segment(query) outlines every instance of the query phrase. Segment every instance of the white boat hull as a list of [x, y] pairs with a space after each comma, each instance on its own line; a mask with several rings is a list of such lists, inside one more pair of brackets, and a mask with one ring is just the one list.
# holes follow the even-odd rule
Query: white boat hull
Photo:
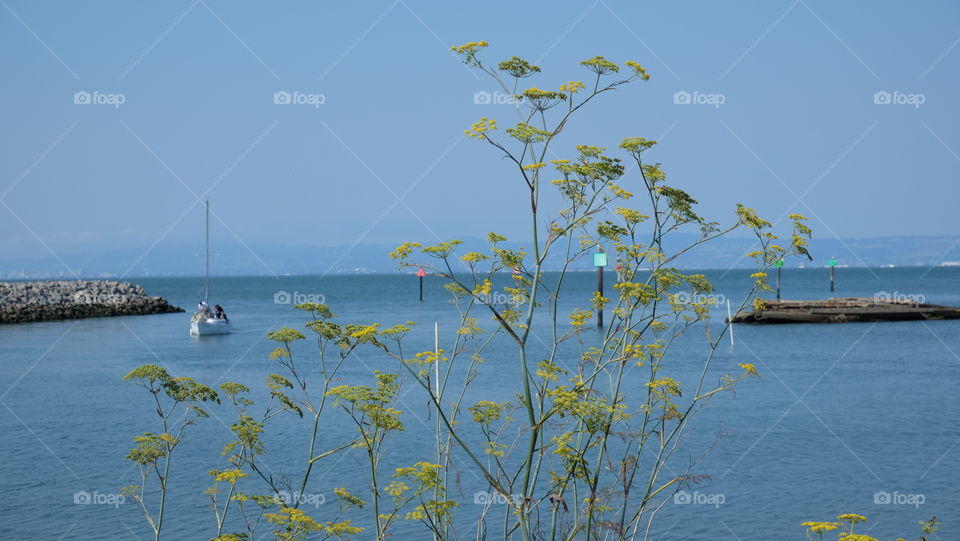
[[190, 331], [190, 335], [195, 336], [216, 335], [229, 334], [232, 330], [232, 326], [228, 320], [212, 318], [199, 318], [191, 321]]

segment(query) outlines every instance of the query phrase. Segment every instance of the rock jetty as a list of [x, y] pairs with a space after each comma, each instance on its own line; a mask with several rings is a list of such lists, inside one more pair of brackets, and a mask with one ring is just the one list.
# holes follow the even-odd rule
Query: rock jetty
[[850, 297], [821, 300], [763, 300], [761, 307], [751, 312], [741, 312], [732, 317], [733, 323], [769, 324], [790, 323], [828, 323], [960, 319], [960, 308], [923, 303], [874, 298], [854, 298]]
[[0, 282], [0, 324], [127, 315], [138, 315], [183, 312], [181, 308], [171, 305], [164, 299], [158, 296], [148, 296], [142, 287], [127, 282], [105, 281], [82, 281], [73, 281]]

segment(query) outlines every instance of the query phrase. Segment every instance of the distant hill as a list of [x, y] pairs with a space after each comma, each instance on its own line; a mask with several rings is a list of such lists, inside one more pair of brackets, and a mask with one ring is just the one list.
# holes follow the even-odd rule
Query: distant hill
[[[351, 274], [397, 272], [396, 264], [387, 256], [393, 245], [319, 246], [297, 245], [283, 247], [261, 244], [222, 243], [212, 256], [212, 275], [250, 275]], [[92, 254], [66, 254], [33, 259], [0, 259], [0, 279], [37, 279], [79, 276], [104, 278], [158, 276], [197, 276], [203, 273], [203, 251], [199, 246], [158, 246], [151, 251], [125, 249]], [[836, 257], [842, 266], [928, 266], [960, 262], [960, 239], [944, 236], [932, 237], [890, 237], [859, 239], [815, 239], [810, 243], [814, 261], [790, 260], [785, 266], [824, 266], [830, 257]], [[723, 238], [703, 245], [677, 259], [676, 266], [683, 268], [749, 268], [753, 263], [742, 255], [756, 248], [756, 241], [748, 238]], [[489, 245], [481, 239], [467, 239], [459, 252], [488, 250]], [[669, 247], [674, 250], [697, 239], [693, 234], [676, 234]], [[589, 270], [591, 262], [585, 259], [570, 267], [575, 270]], [[559, 257], [548, 258], [547, 267], [557, 269], [563, 263]], [[515, 248], [522, 247], [521, 243], [509, 243], [503, 247]]]

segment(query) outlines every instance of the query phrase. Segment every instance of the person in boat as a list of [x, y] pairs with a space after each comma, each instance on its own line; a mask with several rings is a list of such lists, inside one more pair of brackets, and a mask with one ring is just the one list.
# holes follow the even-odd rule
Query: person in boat
[[215, 318], [218, 319], [222, 319], [228, 322], [229, 321], [222, 307], [218, 304], [216, 305], [215, 306]]
[[198, 305], [198, 311], [208, 317], [212, 317], [212, 312], [209, 306], [206, 301], [201, 301]]

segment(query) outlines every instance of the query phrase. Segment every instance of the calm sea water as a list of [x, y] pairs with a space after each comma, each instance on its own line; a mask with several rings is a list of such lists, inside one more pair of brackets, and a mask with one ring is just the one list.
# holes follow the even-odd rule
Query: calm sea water
[[[827, 520], [844, 511], [868, 515], [867, 533], [880, 538], [917, 537], [916, 523], [935, 514], [945, 524], [940, 539], [960, 539], [960, 320], [841, 325], [737, 326], [735, 346], [721, 346], [710, 378], [735, 370], [736, 362], [754, 362], [764, 378], [746, 382], [735, 395], [720, 395], [700, 418], [673, 465], [679, 473], [723, 432], [723, 436], [691, 471], [708, 476], [663, 508], [653, 529], [655, 539], [803, 539], [802, 520]], [[453, 337], [455, 314], [444, 290], [428, 278], [425, 303], [418, 303], [415, 276], [376, 276], [216, 278], [210, 300], [224, 306], [236, 327], [233, 335], [198, 339], [187, 336], [189, 313], [0, 326], [0, 539], [148, 539], [151, 531], [133, 502], [110, 505], [120, 487], [137, 482], [139, 475], [123, 457], [136, 434], [159, 429], [146, 391], [121, 379], [130, 369], [145, 363], [163, 363], [172, 373], [212, 384], [234, 380], [256, 388], [253, 398], [261, 398], [264, 377], [275, 370], [265, 332], [284, 325], [301, 326], [306, 319], [283, 300], [322, 296], [342, 321], [394, 323], [413, 320], [421, 324], [411, 338], [414, 348], [431, 348], [433, 322], [439, 322], [445, 344]], [[176, 458], [165, 532], [168, 539], [207, 539], [215, 535], [214, 519], [208, 507], [206, 471], [224, 465], [218, 453], [230, 437], [231, 409], [212, 407], [213, 416], [190, 428]], [[836, 296], [921, 295], [929, 302], [960, 306], [960, 269], [839, 269]], [[344, 453], [318, 463], [307, 493], [319, 495], [306, 509], [319, 520], [334, 516], [333, 487], [343, 486], [362, 494], [366, 468], [359, 453]], [[427, 399], [415, 389], [399, 399], [407, 430], [391, 439], [385, 469], [431, 458]], [[298, 479], [309, 433], [306, 421], [280, 417], [268, 430], [266, 464], [278, 478]], [[479, 377], [464, 401], [510, 399], [518, 372], [512, 345], [505, 340], [493, 343]], [[784, 298], [828, 297], [826, 269], [784, 270]], [[197, 303], [200, 279], [137, 279], [147, 290], [189, 310]], [[370, 383], [372, 370], [397, 371], [395, 363], [381, 356], [364, 352], [349, 361], [341, 374], [345, 383]], [[680, 342], [670, 375], [689, 382], [700, 364], [705, 348], [697, 335]], [[459, 501], [463, 517], [476, 515], [475, 493], [486, 488], [464, 465], [458, 465], [460, 485], [450, 497]], [[749, 285], [748, 271], [706, 272], [721, 293], [735, 303]], [[592, 273], [574, 273], [569, 278], [565, 311], [587, 297], [596, 280]], [[321, 428], [321, 446], [339, 446], [350, 428], [343, 416], [333, 415]], [[626, 393], [642, 391], [640, 373], [627, 381]], [[265, 485], [249, 477], [243, 490], [264, 493]], [[396, 539], [424, 539], [400, 527]], [[315, 351], [305, 345], [296, 352], [304, 359]], [[472, 524], [462, 523], [463, 536], [472, 535]], [[92, 504], [74, 503], [89, 492]], [[715, 312], [718, 328], [726, 308]], [[363, 526], [365, 514], [353, 519]]]

